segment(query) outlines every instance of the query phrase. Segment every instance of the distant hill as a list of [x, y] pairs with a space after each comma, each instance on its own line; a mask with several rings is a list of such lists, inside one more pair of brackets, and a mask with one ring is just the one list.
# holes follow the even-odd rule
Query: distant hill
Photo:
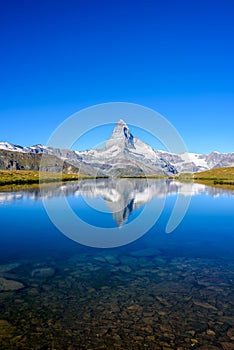
[[234, 167], [231, 167], [227, 168], [222, 168], [212, 169], [207, 171], [195, 173], [194, 176], [194, 181], [201, 183], [206, 184], [217, 187], [220, 187], [228, 189], [234, 190]]
[[57, 173], [61, 172], [69, 174], [74, 173], [78, 173], [80, 169], [64, 161], [57, 157], [52, 155], [31, 153], [24, 153], [11, 151], [1, 150], [0, 148], [0, 170], [39, 170], [41, 162], [43, 155], [43, 165], [41, 168], [42, 171], [49, 172]]
[[234, 182], [234, 167], [229, 167], [227, 168], [217, 168], [206, 171], [201, 172], [197, 172], [194, 176], [194, 179], [214, 180], [233, 180]]

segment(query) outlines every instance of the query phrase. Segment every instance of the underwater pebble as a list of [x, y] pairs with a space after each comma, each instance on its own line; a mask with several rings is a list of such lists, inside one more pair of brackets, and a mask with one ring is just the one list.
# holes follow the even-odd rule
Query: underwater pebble
[[208, 328], [206, 332], [208, 336], [209, 335], [215, 336], [215, 332], [213, 330], [209, 329]]

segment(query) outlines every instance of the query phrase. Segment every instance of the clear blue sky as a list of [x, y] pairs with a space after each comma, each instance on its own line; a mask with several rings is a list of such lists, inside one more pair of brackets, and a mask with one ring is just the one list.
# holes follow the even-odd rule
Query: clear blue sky
[[[191, 152], [207, 153], [213, 150], [224, 152], [234, 152], [233, 132], [234, 128], [234, 0], [228, 0], [66, 0], [7, 0], [0, 3], [0, 113], [1, 117], [0, 132], [0, 140], [25, 145], [45, 143], [51, 133], [65, 118], [83, 108], [103, 102], [120, 101], [142, 104], [156, 110], [164, 116], [177, 128]], [[91, 138], [86, 138], [87, 148], [91, 146]]]

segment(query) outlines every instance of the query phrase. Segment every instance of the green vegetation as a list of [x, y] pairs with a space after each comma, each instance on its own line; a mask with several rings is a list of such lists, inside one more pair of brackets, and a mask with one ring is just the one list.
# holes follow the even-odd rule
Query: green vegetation
[[89, 178], [91, 177], [77, 174], [62, 174], [50, 172], [29, 171], [25, 170], [0, 170], [0, 186], [13, 185], [22, 185], [27, 184], [25, 185], [34, 184], [45, 183], [65, 181], [75, 181], [80, 179]]
[[[77, 174], [76, 173], [72, 174], [49, 172], [41, 172], [34, 170], [0, 170], [0, 185], [2, 189], [4, 185], [5, 186], [32, 185], [45, 184], [55, 182], [75, 181], [85, 179], [97, 178], [96, 177]], [[129, 175], [116, 177], [123, 178], [152, 179], [161, 179], [170, 178], [174, 179], [178, 181], [189, 182], [193, 181], [212, 186], [226, 188], [234, 190], [234, 167], [228, 167], [226, 168], [219, 168], [206, 171], [202, 172], [177, 174], [175, 176], [171, 177], [155, 174], [150, 175], [146, 175], [142, 174], [134, 176]]]
[[225, 168], [217, 168], [201, 172], [198, 172], [194, 174], [194, 179], [210, 180], [223, 181], [234, 181], [234, 167], [229, 167]]
[[194, 181], [197, 182], [217, 187], [220, 187], [230, 189], [234, 189], [234, 167], [229, 167], [225, 168], [217, 168], [202, 172], [198, 172], [194, 174]]

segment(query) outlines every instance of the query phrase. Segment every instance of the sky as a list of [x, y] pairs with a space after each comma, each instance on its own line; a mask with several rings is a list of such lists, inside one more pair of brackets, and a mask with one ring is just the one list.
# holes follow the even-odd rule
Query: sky
[[[229, 0], [59, 0], [9, 0], [0, 2], [0, 140], [22, 145], [45, 144], [53, 130], [68, 117], [80, 110], [97, 104], [111, 102], [127, 102], [140, 104], [153, 109], [165, 117], [179, 132], [190, 152], [208, 153], [214, 150], [222, 152], [234, 152], [233, 136], [234, 124], [234, 1]], [[80, 149], [89, 148], [105, 140], [110, 135], [110, 127], [105, 132], [103, 128], [91, 133], [78, 143]], [[145, 135], [134, 130], [138, 137], [143, 137], [145, 141], [157, 147], [157, 143]]]

